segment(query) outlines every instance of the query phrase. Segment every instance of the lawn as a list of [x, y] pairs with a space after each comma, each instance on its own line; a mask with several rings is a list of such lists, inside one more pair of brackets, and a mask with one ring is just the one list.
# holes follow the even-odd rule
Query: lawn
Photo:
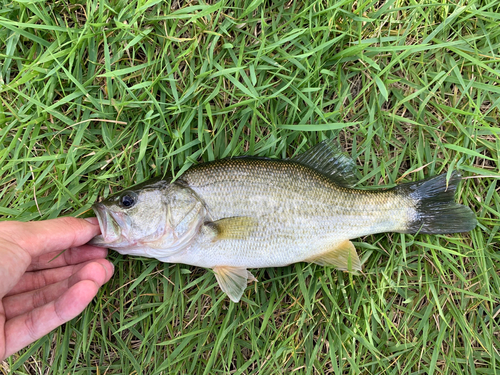
[[91, 217], [90, 206], [98, 199], [154, 176], [178, 176], [193, 164], [231, 156], [250, 155], [285, 158], [304, 151], [324, 139], [337, 138], [358, 165], [359, 187], [386, 186], [457, 170], [464, 176], [455, 199], [476, 211], [479, 224], [471, 233], [444, 235], [381, 234], [353, 240], [365, 265], [358, 276], [303, 262], [282, 268], [251, 270], [260, 282], [249, 286], [239, 304], [232, 303], [218, 287], [213, 272], [180, 264], [166, 264], [150, 259], [109, 254], [117, 271], [82, 315], [0, 364], [1, 373], [39, 374], [500, 374], [500, 198], [497, 182], [500, 176], [500, 1], [351, 1], [262, 1], [60, 0], [0, 0], [0, 219], [5, 220], [41, 220], [65, 215]]

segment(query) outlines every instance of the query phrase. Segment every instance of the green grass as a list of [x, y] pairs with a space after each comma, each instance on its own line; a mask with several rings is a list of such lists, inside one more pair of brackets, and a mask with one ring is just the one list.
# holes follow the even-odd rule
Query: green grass
[[0, 364], [1, 373], [32, 374], [283, 374], [500, 374], [500, 278], [499, 227], [500, 197], [497, 184], [500, 164], [500, 1], [395, 1], [225, 1], [210, 3], [149, 0], [0, 1], [0, 214], [3, 219], [38, 220], [67, 215], [88, 215], [92, 203], [134, 183], [159, 175], [177, 175], [194, 163], [238, 155], [289, 157], [326, 138], [337, 137], [358, 164], [362, 186], [395, 184], [457, 169], [465, 176], [456, 198], [476, 211], [480, 225], [471, 233], [443, 236], [385, 234], [354, 240], [365, 263], [362, 276], [353, 276], [327, 268], [303, 263], [276, 269], [251, 270], [260, 282], [248, 287], [240, 304], [230, 302], [216, 284], [214, 274], [203, 269], [111, 254], [117, 272], [82, 315]]

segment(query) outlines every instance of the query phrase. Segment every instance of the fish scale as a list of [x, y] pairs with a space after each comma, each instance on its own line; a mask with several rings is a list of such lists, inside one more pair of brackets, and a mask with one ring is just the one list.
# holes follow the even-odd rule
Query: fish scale
[[[200, 237], [189, 250], [188, 258], [196, 258], [197, 265], [210, 268], [223, 262], [228, 266], [255, 268], [286, 265], [304, 260], [325, 251], [325, 247], [334, 246], [344, 240], [378, 232], [406, 230], [408, 220], [414, 211], [414, 203], [409, 199], [400, 196], [393, 191], [379, 192], [364, 191], [340, 187], [327, 177], [318, 172], [293, 161], [241, 158], [222, 160], [197, 166], [187, 171], [182, 179], [205, 203], [211, 218], [215, 221], [225, 217], [249, 216], [257, 219], [257, 225], [247, 238], [212, 242]], [[228, 195], [232, 200], [228, 205]], [[269, 242], [270, 237], [277, 240]]]

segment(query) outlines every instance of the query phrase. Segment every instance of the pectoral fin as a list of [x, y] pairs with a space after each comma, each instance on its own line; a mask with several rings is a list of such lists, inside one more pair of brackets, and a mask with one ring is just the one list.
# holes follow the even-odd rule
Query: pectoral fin
[[221, 288], [229, 297], [233, 302], [239, 302], [242, 295], [248, 283], [257, 280], [247, 269], [243, 268], [224, 266], [219, 266], [213, 268], [217, 280]]
[[225, 239], [246, 239], [254, 229], [256, 225], [256, 219], [249, 217], [231, 217], [221, 219], [214, 222], [208, 222], [204, 224], [202, 230], [209, 235], [212, 239], [214, 241]]
[[306, 261], [318, 264], [324, 266], [333, 266], [340, 270], [351, 271], [361, 271], [361, 264], [355, 248], [351, 241], [346, 240], [339, 244], [327, 249], [324, 253], [306, 259]]

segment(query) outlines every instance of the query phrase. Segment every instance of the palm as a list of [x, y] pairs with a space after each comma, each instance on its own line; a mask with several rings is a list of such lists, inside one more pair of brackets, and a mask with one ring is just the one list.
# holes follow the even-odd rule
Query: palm
[[[82, 225], [74, 219], [69, 218], [44, 222], [32, 223], [18, 223], [10, 222], [0, 223], [0, 256], [3, 260], [0, 266], [0, 359], [10, 355], [46, 334], [55, 328], [78, 315], [90, 302], [97, 292], [99, 287], [109, 280], [113, 272], [112, 264], [104, 259], [108, 250], [85, 245], [79, 246], [86, 242], [99, 231], [95, 228], [86, 228], [87, 223]], [[26, 233], [21, 233], [28, 224], [33, 224]], [[70, 248], [58, 257], [62, 249]], [[49, 226], [55, 223], [56, 232]]]

